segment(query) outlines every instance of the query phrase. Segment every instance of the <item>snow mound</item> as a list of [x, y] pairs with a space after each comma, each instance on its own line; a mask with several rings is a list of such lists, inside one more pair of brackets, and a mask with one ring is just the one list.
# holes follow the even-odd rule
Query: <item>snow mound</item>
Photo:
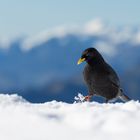
[[88, 140], [99, 140], [103, 139], [112, 140], [124, 140], [138, 139], [140, 136], [139, 130], [140, 132], [140, 103], [135, 101], [131, 101], [126, 103], [104, 104], [100, 104], [96, 102], [87, 103], [89, 102], [71, 104], [60, 102], [55, 101], [38, 104], [34, 104], [27, 102], [23, 99], [17, 95], [0, 95], [0, 139], [3, 140], [59, 140], [57, 139], [64, 140], [79, 140], [77, 139], [83, 140], [87, 139]]
[[7, 105], [12, 104], [19, 103], [28, 102], [20, 96], [19, 96], [15, 94], [10, 95], [6, 94], [2, 95], [4, 94], [0, 94], [0, 104], [2, 105], [3, 104]]

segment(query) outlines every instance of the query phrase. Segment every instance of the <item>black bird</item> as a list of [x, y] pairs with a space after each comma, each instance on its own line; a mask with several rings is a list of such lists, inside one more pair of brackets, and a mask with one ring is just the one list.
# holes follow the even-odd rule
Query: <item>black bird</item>
[[106, 102], [109, 102], [114, 101], [119, 98], [123, 101], [125, 102], [130, 100], [130, 98], [126, 95], [123, 92], [123, 91], [120, 86], [120, 81], [116, 73], [110, 65], [106, 63], [104, 59], [98, 51], [94, 48], [88, 48], [83, 52], [81, 57], [78, 61], [77, 64], [81, 64], [82, 62], [86, 61], [87, 63], [84, 69], [83, 76], [84, 74], [84, 79], [88, 88], [89, 95], [87, 96], [85, 96], [85, 101], [90, 101], [91, 97], [94, 95], [101, 96], [105, 98]]

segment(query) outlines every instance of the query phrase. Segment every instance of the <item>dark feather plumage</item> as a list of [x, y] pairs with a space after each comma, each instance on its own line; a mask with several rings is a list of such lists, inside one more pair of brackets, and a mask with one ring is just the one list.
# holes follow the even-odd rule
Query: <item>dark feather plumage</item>
[[94, 95], [98, 95], [104, 97], [106, 100], [106, 102], [111, 101], [109, 100], [115, 99], [119, 97], [124, 101], [127, 101], [131, 99], [125, 95], [124, 94], [122, 91], [122, 89], [120, 87], [120, 82], [118, 77], [116, 73], [110, 65], [105, 62], [105, 61], [99, 52], [94, 48], [87, 48], [83, 53], [81, 57], [81, 61], [83, 58], [87, 63], [84, 69], [83, 76], [84, 74], [84, 79], [88, 88], [89, 95], [87, 99], [89, 99]]

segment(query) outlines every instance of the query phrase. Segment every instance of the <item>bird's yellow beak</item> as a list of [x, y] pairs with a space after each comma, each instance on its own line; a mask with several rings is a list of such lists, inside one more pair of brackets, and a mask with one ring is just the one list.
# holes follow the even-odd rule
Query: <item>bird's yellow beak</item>
[[78, 65], [85, 61], [85, 58], [80, 58], [77, 63], [77, 65]]

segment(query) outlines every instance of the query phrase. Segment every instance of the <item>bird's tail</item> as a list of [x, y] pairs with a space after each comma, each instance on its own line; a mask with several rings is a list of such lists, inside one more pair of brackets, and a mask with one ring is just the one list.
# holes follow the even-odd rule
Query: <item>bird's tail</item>
[[124, 102], [130, 101], [131, 100], [128, 96], [124, 94], [122, 89], [120, 89], [119, 96], [120, 99]]

